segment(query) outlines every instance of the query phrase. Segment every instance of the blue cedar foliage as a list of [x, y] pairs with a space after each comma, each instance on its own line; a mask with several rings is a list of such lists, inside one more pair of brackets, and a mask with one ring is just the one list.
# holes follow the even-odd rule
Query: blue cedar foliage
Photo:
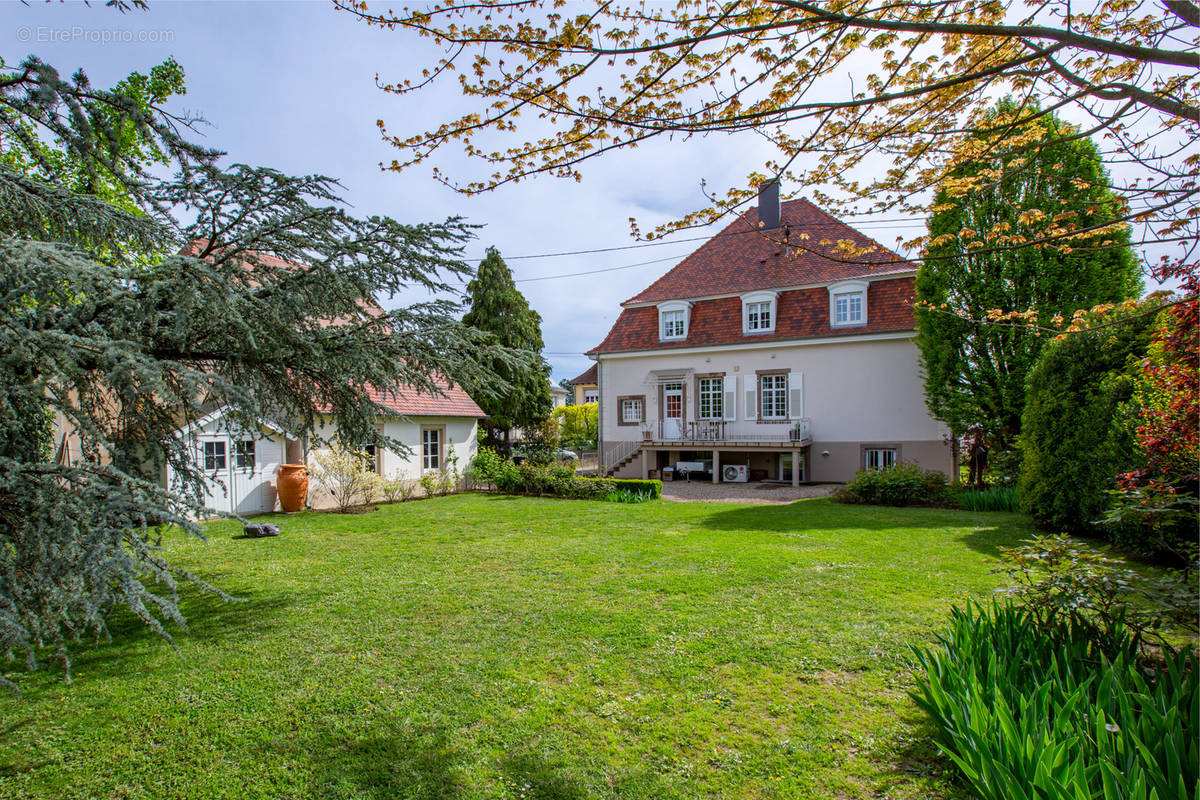
[[[277, 420], [295, 437], [315, 433], [320, 409], [351, 442], [404, 448], [377, 433], [378, 409], [362, 390], [368, 384], [385, 391], [406, 386], [437, 393], [435, 375], [489, 390], [497, 379], [482, 363], [517, 365], [525, 357], [496, 346], [454, 319], [455, 303], [434, 301], [378, 314], [373, 302], [415, 284], [440, 294], [451, 290], [445, 279], [469, 277], [460, 252], [473, 230], [460, 219], [412, 225], [381, 217], [357, 218], [346, 212], [335, 181], [320, 176], [298, 177], [243, 165], [220, 168], [213, 153], [185, 142], [169, 121], [137, 97], [93, 89], [81, 73], [68, 80], [32, 57], [15, 68], [0, 68], [0, 142], [23, 136], [34, 118], [73, 167], [66, 171], [15, 172], [0, 160], [0, 558], [0, 649], [35, 665], [42, 646], [53, 647], [66, 668], [72, 639], [106, 635], [106, 614], [123, 605], [164, 637], [168, 622], [183, 625], [176, 603], [179, 580], [203, 581], [167, 563], [154, 546], [164, 525], [200, 534], [192, 519], [203, 497], [203, 476], [174, 430], [218, 405], [229, 405], [234, 425], [249, 426], [256, 417]], [[79, 438], [76, 461], [64, 464], [49, 455], [47, 413], [56, 414]], [[126, 192], [119, 204], [79, 191], [80, 175]], [[146, 152], [161, 155], [178, 170], [172, 178], [158, 178], [147, 169]], [[179, 480], [167, 490], [156, 484], [168, 464]]]

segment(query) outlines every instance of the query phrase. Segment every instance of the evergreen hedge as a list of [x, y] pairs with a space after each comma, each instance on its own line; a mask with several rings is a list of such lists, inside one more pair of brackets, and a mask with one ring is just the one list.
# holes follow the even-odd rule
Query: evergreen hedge
[[1110, 327], [1071, 334], [1048, 344], [1029, 377], [1020, 444], [1022, 460], [1019, 484], [1020, 507], [1041, 523], [1057, 530], [1081, 534], [1096, 533], [1096, 525], [1110, 505], [1110, 491], [1116, 487], [1116, 476], [1141, 466], [1125, 405], [1135, 389], [1134, 375], [1148, 348], [1151, 318], [1132, 318]]
[[650, 499], [659, 499], [662, 495], [662, 482], [655, 480], [639, 480], [583, 477], [576, 474], [574, 467], [560, 464], [517, 464], [502, 458], [491, 448], [481, 446], [467, 473], [476, 481], [508, 494], [551, 495], [565, 498], [603, 500], [620, 491], [646, 496]]

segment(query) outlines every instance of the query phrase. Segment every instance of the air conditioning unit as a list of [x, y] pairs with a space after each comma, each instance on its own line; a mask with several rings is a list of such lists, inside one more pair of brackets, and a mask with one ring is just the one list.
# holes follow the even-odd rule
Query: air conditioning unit
[[722, 467], [722, 478], [723, 482], [748, 482], [749, 468], [747, 465], [726, 465]]

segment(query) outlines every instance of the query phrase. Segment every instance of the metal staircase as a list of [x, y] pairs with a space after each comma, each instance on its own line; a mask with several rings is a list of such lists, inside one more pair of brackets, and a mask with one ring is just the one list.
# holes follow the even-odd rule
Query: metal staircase
[[623, 441], [604, 451], [599, 470], [606, 476], [610, 476], [634, 460], [642, 450], [643, 441]]

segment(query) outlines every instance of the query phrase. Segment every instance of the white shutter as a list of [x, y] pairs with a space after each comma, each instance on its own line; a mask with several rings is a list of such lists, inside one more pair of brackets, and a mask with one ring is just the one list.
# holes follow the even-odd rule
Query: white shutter
[[737, 375], [725, 375], [723, 381], [723, 419], [726, 421], [732, 421], [736, 420], [736, 393]]
[[745, 378], [746, 389], [745, 394], [745, 405], [743, 418], [746, 420], [755, 420], [758, 418], [757, 397], [757, 377], [747, 374]]
[[789, 374], [788, 380], [789, 398], [789, 411], [791, 419], [799, 419], [804, 416], [803, 399], [803, 372], [794, 371]]

